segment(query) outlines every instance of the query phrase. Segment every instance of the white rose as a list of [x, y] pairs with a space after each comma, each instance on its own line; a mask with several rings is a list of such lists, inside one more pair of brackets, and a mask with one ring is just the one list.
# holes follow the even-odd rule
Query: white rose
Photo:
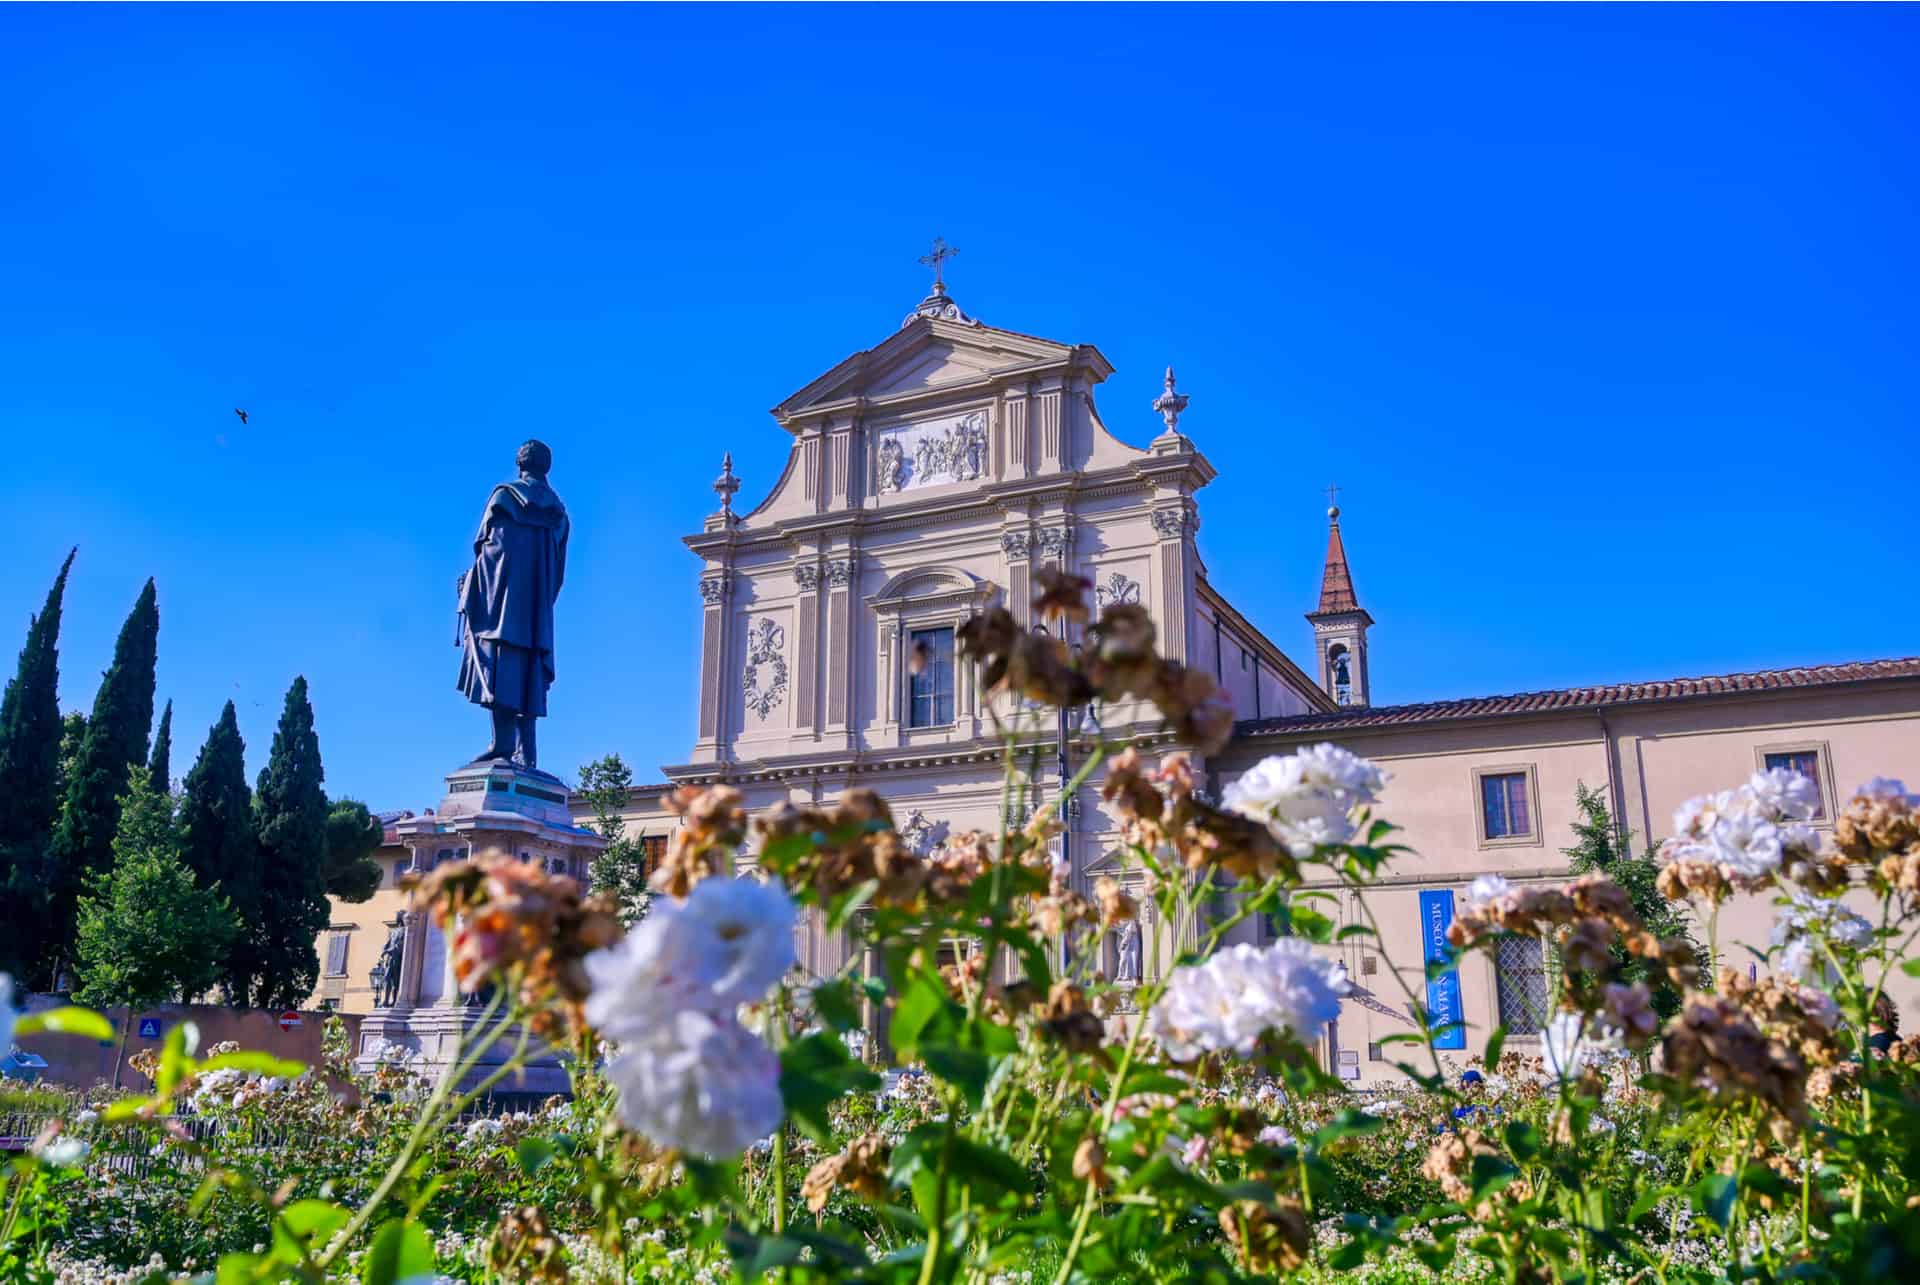
[[619, 1091], [618, 1115], [631, 1127], [660, 1144], [714, 1159], [732, 1159], [778, 1127], [784, 1115], [779, 1087], [780, 1063], [772, 1050], [731, 1016], [688, 1008], [668, 1015], [627, 1044], [607, 1068], [607, 1076]]
[[1490, 874], [1477, 877], [1470, 886], [1468, 893], [1468, 905], [1473, 908], [1480, 908], [1512, 892], [1513, 886], [1507, 879], [1498, 875]]

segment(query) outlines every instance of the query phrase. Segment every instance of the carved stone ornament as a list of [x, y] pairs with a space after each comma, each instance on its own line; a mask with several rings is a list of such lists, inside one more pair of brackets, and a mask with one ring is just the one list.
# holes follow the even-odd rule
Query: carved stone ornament
[[988, 412], [980, 410], [947, 419], [891, 429], [881, 440], [876, 455], [876, 486], [879, 493], [894, 493], [926, 486], [973, 481], [985, 476], [988, 466]]
[[1041, 528], [1038, 537], [1039, 545], [1045, 555], [1056, 560], [1063, 560], [1071, 543], [1071, 531], [1065, 527]]
[[816, 590], [819, 584], [821, 575], [819, 565], [810, 561], [796, 564], [794, 571], [795, 581], [801, 590], [810, 592]]
[[725, 590], [726, 581], [724, 575], [702, 579], [699, 583], [700, 596], [707, 605], [717, 605], [721, 600]]
[[1098, 583], [1095, 590], [1097, 606], [1103, 609], [1110, 606], [1139, 604], [1141, 600], [1141, 585], [1118, 571], [1114, 571], [1105, 581]]
[[827, 575], [830, 584], [835, 587], [845, 587], [851, 583], [853, 570], [853, 563], [849, 560], [837, 560], [827, 563]]
[[1183, 509], [1159, 509], [1151, 514], [1150, 521], [1155, 531], [1164, 538], [1177, 538], [1187, 529], [1190, 521], [1188, 513]]
[[761, 618], [748, 630], [748, 658], [743, 674], [743, 688], [746, 707], [763, 720], [782, 702], [788, 686], [788, 669], [782, 653], [784, 646], [784, 629], [771, 619]]
[[878, 450], [877, 489], [882, 494], [897, 492], [902, 489], [905, 467], [905, 451], [897, 438], [888, 438], [883, 440]]
[[917, 810], [910, 813], [906, 821], [898, 830], [899, 837], [909, 850], [918, 856], [926, 857], [932, 846], [933, 826], [921, 811]]
[[1007, 557], [1017, 559], [1026, 559], [1029, 553], [1029, 537], [1026, 532], [1009, 530], [1001, 534], [1001, 545]]

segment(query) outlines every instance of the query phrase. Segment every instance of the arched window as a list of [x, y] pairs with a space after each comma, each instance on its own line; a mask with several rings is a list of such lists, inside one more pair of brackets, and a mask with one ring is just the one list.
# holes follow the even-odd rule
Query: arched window
[[1349, 705], [1352, 699], [1352, 685], [1349, 653], [1345, 644], [1335, 644], [1329, 649], [1328, 662], [1336, 704]]

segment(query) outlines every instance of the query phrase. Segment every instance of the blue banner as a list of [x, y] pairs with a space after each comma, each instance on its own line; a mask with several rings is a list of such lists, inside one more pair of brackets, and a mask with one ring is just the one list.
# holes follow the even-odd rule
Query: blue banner
[[[1450, 966], [1431, 976], [1426, 985], [1426, 1003], [1430, 1023], [1437, 1032], [1434, 1047], [1445, 1050], [1460, 1050], [1466, 1047], [1463, 1004], [1457, 968]], [[1454, 918], [1454, 893], [1450, 890], [1427, 890], [1419, 893], [1425, 964], [1432, 965], [1452, 958], [1446, 936]]]

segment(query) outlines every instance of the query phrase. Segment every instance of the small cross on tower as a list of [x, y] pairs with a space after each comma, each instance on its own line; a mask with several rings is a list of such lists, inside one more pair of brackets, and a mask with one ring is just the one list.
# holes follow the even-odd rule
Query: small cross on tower
[[1336, 501], [1337, 491], [1342, 488], [1330, 483], [1326, 489], [1329, 501], [1329, 517], [1337, 520], [1338, 510]]
[[933, 290], [934, 294], [944, 294], [943, 266], [945, 261], [957, 255], [958, 250], [948, 245], [942, 237], [936, 237], [928, 254], [919, 257], [918, 262], [933, 269], [935, 276]]

